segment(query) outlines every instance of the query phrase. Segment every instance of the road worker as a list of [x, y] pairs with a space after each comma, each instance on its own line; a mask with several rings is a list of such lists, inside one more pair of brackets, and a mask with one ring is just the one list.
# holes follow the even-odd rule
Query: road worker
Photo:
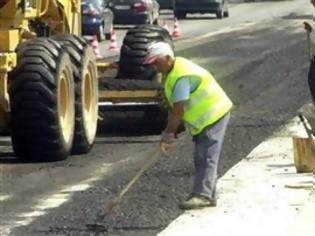
[[[304, 22], [304, 27], [308, 34], [309, 45], [309, 49], [310, 64], [308, 76], [308, 80], [310, 92], [314, 102], [315, 102], [315, 40], [314, 23]], [[314, 8], [315, 8], [315, 0], [312, 0], [310, 1]]]
[[162, 151], [167, 154], [169, 149], [174, 141], [176, 132], [182, 120], [189, 129], [195, 145], [194, 158], [195, 172], [193, 190], [189, 197], [184, 201], [179, 204], [180, 208], [186, 210], [212, 206], [216, 206], [216, 196], [217, 168], [222, 145], [225, 133], [230, 117], [230, 111], [232, 107], [232, 102], [209, 72], [185, 58], [179, 57], [174, 57], [174, 53], [169, 44], [162, 42], [157, 42], [149, 46], [147, 55], [143, 64], [149, 64], [159, 72], [163, 74], [164, 81], [164, 90], [165, 96], [170, 108], [170, 113], [167, 125], [161, 136], [160, 146]]

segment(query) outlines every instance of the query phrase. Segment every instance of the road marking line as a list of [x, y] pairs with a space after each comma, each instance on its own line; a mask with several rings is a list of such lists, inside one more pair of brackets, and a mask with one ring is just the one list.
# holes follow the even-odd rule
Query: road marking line
[[3, 202], [11, 198], [11, 195], [7, 194], [5, 195], [0, 195], [0, 202]]
[[92, 177], [76, 184], [70, 186], [66, 186], [62, 189], [56, 193], [47, 193], [48, 198], [41, 200], [39, 200], [38, 204], [33, 207], [31, 211], [23, 212], [16, 215], [12, 216], [12, 220], [7, 220], [9, 221], [2, 220], [1, 225], [0, 231], [0, 235], [9, 235], [12, 231], [15, 228], [28, 225], [32, 223], [35, 219], [48, 213], [49, 210], [56, 208], [60, 206], [70, 200], [76, 192], [84, 191], [92, 187], [95, 182], [101, 180], [109, 171], [113, 164], [117, 164], [126, 162], [130, 159], [124, 159], [124, 160], [110, 164], [104, 164], [96, 171], [91, 175]]

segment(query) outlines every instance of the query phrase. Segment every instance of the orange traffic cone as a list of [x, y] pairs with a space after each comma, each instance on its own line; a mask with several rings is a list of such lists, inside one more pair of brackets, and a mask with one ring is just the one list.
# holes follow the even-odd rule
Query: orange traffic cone
[[111, 33], [110, 43], [109, 47], [109, 51], [115, 52], [119, 50], [117, 44], [115, 30], [113, 29]]
[[91, 41], [91, 45], [94, 53], [97, 59], [98, 58], [102, 58], [100, 51], [100, 48], [99, 43], [97, 39], [97, 38], [96, 34], [95, 37], [94, 35]]
[[174, 37], [180, 37], [181, 35], [179, 28], [179, 25], [178, 20], [175, 16], [174, 21], [174, 28], [172, 33], [172, 37], [176, 38]]
[[163, 20], [163, 24], [162, 27], [169, 32], [170, 32], [167, 24], [165, 20]]

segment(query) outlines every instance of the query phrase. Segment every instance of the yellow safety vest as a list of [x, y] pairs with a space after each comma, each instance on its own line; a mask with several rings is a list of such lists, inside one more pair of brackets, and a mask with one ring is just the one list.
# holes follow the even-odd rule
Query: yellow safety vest
[[173, 91], [177, 81], [181, 78], [193, 75], [201, 78], [201, 81], [196, 90], [191, 93], [189, 99], [186, 104], [184, 113], [183, 120], [188, 126], [192, 135], [196, 135], [203, 131], [204, 128], [214, 123], [224, 116], [232, 107], [232, 102], [213, 77], [209, 72], [186, 59], [180, 57], [176, 57], [174, 66], [170, 73], [167, 76], [164, 87], [165, 96], [170, 106], [173, 107]]

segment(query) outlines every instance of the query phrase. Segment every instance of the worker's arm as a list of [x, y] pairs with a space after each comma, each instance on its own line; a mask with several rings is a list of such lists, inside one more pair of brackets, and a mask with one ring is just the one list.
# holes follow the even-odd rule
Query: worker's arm
[[[179, 79], [176, 84], [174, 88], [172, 98], [173, 102], [173, 106], [171, 110], [170, 111], [168, 122], [166, 129], [165, 128], [164, 133], [169, 133], [176, 134], [179, 127], [182, 121], [182, 116], [183, 118], [185, 104], [188, 102], [190, 95], [191, 90], [192, 90], [190, 82], [191, 78], [191, 76], [187, 76]], [[195, 87], [194, 85], [193, 88]]]
[[160, 147], [163, 153], [167, 155], [170, 148], [174, 140], [176, 132], [181, 122], [184, 112], [184, 108], [186, 101], [179, 101], [181, 102], [176, 102], [170, 112], [167, 125], [165, 130], [163, 131], [161, 140]]
[[190, 92], [190, 88], [189, 79], [187, 78], [182, 78], [184, 79], [179, 80], [176, 85], [173, 92], [173, 106], [170, 112], [168, 120], [168, 123], [162, 135], [160, 146], [162, 151], [166, 154], [167, 154], [168, 150], [171, 146], [174, 140], [177, 130], [181, 123], [184, 112], [184, 109], [185, 105], [189, 98]]
[[178, 128], [181, 123], [184, 112], [184, 108], [187, 101], [180, 101], [175, 103], [174, 104], [174, 105], [170, 112], [169, 118], [168, 119], [168, 123], [166, 128], [164, 131], [164, 133], [171, 133], [175, 134]]

